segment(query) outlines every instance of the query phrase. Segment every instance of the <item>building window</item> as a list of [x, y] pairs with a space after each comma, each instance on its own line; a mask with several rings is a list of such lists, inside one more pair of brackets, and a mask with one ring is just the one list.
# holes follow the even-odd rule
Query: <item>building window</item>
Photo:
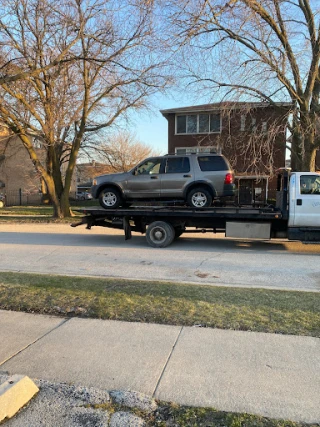
[[34, 148], [39, 149], [43, 148], [43, 144], [41, 140], [39, 138], [35, 137], [34, 136], [33, 143]]
[[209, 114], [199, 114], [199, 133], [208, 133], [209, 131]]
[[185, 116], [177, 116], [176, 119], [176, 133], [186, 133], [186, 128], [187, 116], [183, 115]]
[[257, 128], [256, 123], [256, 118], [254, 117], [252, 117], [251, 125], [252, 127], [252, 132], [255, 132]]
[[262, 131], [263, 133], [267, 133], [267, 122], [265, 121], [263, 122], [262, 123]]
[[210, 133], [220, 133], [221, 129], [221, 120], [220, 113], [212, 114], [207, 114], [204, 113], [200, 114], [178, 115], [176, 117], [176, 134], [187, 134]]
[[245, 131], [245, 125], [246, 117], [245, 115], [241, 115], [240, 129], [241, 131]]
[[197, 115], [188, 115], [187, 118], [187, 133], [191, 134], [198, 133], [197, 130]]
[[221, 122], [220, 118], [220, 114], [210, 114], [210, 131], [211, 133], [215, 133], [220, 132]]

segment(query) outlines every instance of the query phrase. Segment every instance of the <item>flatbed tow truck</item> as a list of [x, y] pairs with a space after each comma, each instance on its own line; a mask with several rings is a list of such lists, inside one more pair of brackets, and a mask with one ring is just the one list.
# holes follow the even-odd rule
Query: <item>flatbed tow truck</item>
[[213, 207], [207, 208], [196, 208], [173, 206], [137, 206], [128, 208], [108, 209], [98, 208], [77, 209], [85, 215], [80, 222], [72, 224], [73, 228], [84, 223], [89, 230], [94, 226], [99, 226], [124, 230], [125, 240], [131, 239], [133, 232], [145, 234], [148, 244], [153, 247], [163, 248], [168, 246], [177, 238], [185, 233], [205, 232], [224, 233], [226, 237], [256, 239], [285, 238], [307, 242], [320, 242], [320, 174], [311, 172], [291, 172], [283, 169], [278, 176], [277, 194], [275, 206], [254, 207], [246, 206]]

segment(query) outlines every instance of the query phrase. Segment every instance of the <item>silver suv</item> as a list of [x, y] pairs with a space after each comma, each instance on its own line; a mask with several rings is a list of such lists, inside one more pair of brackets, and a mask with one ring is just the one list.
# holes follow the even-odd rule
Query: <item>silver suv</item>
[[106, 209], [118, 208], [139, 200], [182, 200], [192, 207], [201, 208], [211, 206], [213, 199], [221, 198], [235, 194], [234, 176], [229, 164], [225, 157], [219, 154], [186, 154], [184, 155], [168, 155], [146, 159], [128, 172], [102, 175], [94, 178], [91, 193], [94, 198], [99, 200], [101, 206]]

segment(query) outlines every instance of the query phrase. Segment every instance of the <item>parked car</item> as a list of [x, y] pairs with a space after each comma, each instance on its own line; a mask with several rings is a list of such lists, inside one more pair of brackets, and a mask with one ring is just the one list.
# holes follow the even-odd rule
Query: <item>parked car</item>
[[0, 195], [0, 208], [6, 207], [5, 206], [5, 196], [1, 194]]
[[234, 175], [226, 158], [219, 154], [186, 154], [184, 155], [168, 155], [148, 158], [144, 160], [128, 172], [102, 175], [94, 178], [91, 193], [94, 199], [98, 199], [101, 206], [106, 209], [117, 208], [138, 200], [170, 200], [174, 199], [184, 201], [190, 206], [198, 208], [211, 206], [213, 200], [235, 195]]
[[91, 194], [92, 193], [86, 192], [77, 192], [76, 195], [76, 200], [91, 200], [93, 198]]

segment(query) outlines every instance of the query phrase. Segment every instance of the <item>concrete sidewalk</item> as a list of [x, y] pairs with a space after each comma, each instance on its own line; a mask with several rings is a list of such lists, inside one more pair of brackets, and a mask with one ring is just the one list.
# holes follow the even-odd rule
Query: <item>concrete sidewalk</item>
[[24, 374], [30, 377], [57, 382], [64, 382], [110, 390], [117, 389], [129, 389], [144, 393], [166, 401], [174, 401], [181, 404], [213, 407], [220, 410], [257, 414], [269, 417], [308, 422], [320, 422], [320, 340], [312, 337], [301, 337], [237, 331], [198, 328], [73, 318], [69, 319], [4, 311], [0, 310], [0, 371], [6, 371], [10, 374]]

